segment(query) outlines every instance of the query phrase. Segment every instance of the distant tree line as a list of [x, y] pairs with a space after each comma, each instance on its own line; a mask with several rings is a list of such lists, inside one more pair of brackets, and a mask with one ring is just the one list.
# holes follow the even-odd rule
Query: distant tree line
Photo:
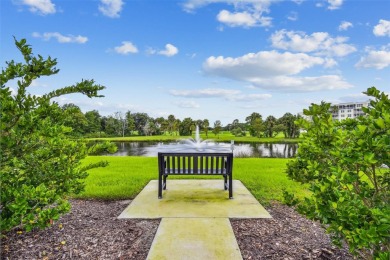
[[73, 129], [72, 134], [76, 136], [101, 137], [112, 136], [120, 136], [122, 137], [136, 135], [146, 136], [168, 134], [172, 135], [191, 136], [197, 125], [208, 137], [210, 131], [217, 137], [221, 131], [229, 131], [236, 137], [248, 135], [256, 137], [274, 137], [282, 132], [286, 138], [298, 138], [300, 133], [299, 128], [293, 123], [299, 117], [288, 112], [280, 118], [276, 118], [272, 115], [263, 120], [262, 115], [255, 112], [246, 117], [245, 122], [241, 122], [237, 119], [223, 127], [220, 120], [216, 120], [211, 126], [208, 119], [201, 119], [195, 120], [189, 117], [181, 120], [170, 114], [167, 118], [162, 117], [154, 118], [145, 113], [132, 113], [131, 111], [123, 112], [118, 111], [108, 116], [103, 116], [96, 110], [94, 110], [83, 113], [77, 105], [71, 104], [64, 104], [61, 109], [68, 118], [65, 125]]

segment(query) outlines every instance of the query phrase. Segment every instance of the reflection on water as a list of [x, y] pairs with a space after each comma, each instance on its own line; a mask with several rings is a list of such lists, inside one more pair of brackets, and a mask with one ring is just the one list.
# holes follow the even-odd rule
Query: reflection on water
[[[211, 143], [205, 146], [201, 149], [194, 149], [176, 142], [116, 142], [118, 149], [116, 153], [108, 155], [117, 156], [147, 156], [151, 157], [156, 156], [158, 152], [231, 152], [231, 143]], [[298, 145], [296, 144], [285, 143], [279, 144], [257, 143], [252, 143], [250, 144], [235, 144], [233, 152], [234, 157], [254, 157], [289, 158], [296, 156]]]

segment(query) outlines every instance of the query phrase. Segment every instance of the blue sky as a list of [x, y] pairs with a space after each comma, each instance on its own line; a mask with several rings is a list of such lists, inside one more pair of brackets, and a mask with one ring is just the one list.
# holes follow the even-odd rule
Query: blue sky
[[[157, 1], [107, 0], [0, 0], [1, 19], [1, 66], [5, 67], [5, 61], [13, 59], [20, 62], [21, 58], [13, 43], [13, 35], [18, 39], [26, 38], [33, 47], [34, 53], [58, 58], [59, 75], [39, 79], [33, 82], [30, 92], [39, 95], [57, 88], [73, 84], [83, 79], [92, 79], [107, 87], [102, 93], [106, 97], [97, 99], [89, 99], [80, 95], [70, 95], [57, 100], [60, 104], [75, 103], [85, 112], [96, 108], [103, 116], [119, 111], [146, 112], [152, 117], [167, 116], [173, 113], [177, 118], [209, 119], [211, 124], [216, 120], [221, 120], [224, 126], [237, 118], [242, 123], [252, 112], [279, 117], [287, 112], [298, 113], [313, 103], [318, 103], [323, 100], [334, 103], [366, 100], [362, 92], [371, 86], [390, 92], [390, 1], [362, 0], [293, 0], [289, 1], [257, 0], [228, 1], [218, 0]], [[9, 86], [16, 89], [16, 82], [11, 82]]]

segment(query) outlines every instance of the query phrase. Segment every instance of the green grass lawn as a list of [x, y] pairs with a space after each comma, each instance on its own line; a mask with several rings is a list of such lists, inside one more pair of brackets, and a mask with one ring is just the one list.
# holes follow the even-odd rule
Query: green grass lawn
[[[99, 156], [91, 156], [85, 159], [85, 163], [92, 163], [103, 159], [109, 162], [109, 166], [90, 170], [88, 178], [85, 181], [86, 185], [85, 192], [76, 197], [82, 198], [105, 199], [125, 199], [134, 198], [150, 180], [158, 178], [157, 157], [121, 157]], [[284, 189], [295, 194], [299, 197], [309, 194], [307, 189], [301, 185], [288, 179], [284, 172], [288, 159], [264, 158], [234, 158], [233, 167], [233, 179], [240, 180], [261, 203], [266, 203], [272, 200], [282, 201], [282, 190]], [[199, 176], [169, 176], [168, 179], [193, 178], [214, 178], [223, 180], [218, 176], [206, 177]]]
[[[227, 131], [222, 132], [216, 136], [210, 131], [207, 137], [204, 132], [200, 132], [200, 137], [204, 140], [209, 139], [213, 140], [217, 142], [229, 142], [233, 139], [235, 142], [256, 143], [297, 143], [302, 139], [296, 139], [284, 138], [282, 133], [278, 134], [275, 138], [261, 138], [249, 136], [249, 135], [241, 137], [237, 137]], [[140, 141], [174, 141], [182, 139], [188, 139], [190, 136], [184, 136], [174, 135], [164, 134], [166, 135], [146, 136], [139, 136], [119, 137], [97, 138], [88, 138], [88, 140], [98, 140], [119, 141], [135, 141], [133, 142]], [[195, 137], [195, 133], [194, 133], [192, 137]]]

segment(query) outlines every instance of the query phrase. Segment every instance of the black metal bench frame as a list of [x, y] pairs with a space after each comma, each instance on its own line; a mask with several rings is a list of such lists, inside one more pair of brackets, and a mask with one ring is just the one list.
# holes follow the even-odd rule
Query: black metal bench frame
[[229, 198], [232, 199], [233, 197], [232, 171], [233, 167], [233, 153], [165, 153], [159, 152], [158, 155], [159, 181], [158, 179], [158, 198], [162, 199], [162, 190], [166, 190], [166, 180], [169, 175], [221, 175], [224, 179], [224, 189], [229, 191]]

